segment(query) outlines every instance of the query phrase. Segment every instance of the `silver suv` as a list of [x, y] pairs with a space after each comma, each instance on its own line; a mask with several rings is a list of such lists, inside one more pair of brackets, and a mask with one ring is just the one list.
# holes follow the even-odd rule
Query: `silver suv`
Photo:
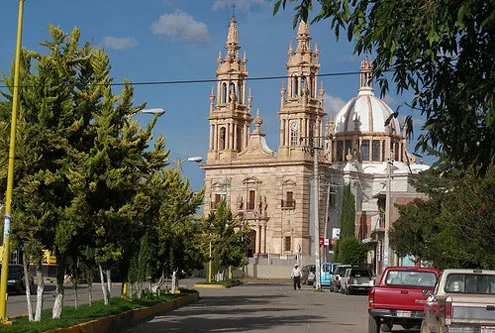
[[350, 264], [341, 264], [343, 265], [338, 265], [335, 269], [333, 273], [332, 280], [330, 284], [330, 291], [336, 292], [340, 292], [341, 290], [341, 281], [344, 275], [347, 268], [351, 268], [353, 266]]

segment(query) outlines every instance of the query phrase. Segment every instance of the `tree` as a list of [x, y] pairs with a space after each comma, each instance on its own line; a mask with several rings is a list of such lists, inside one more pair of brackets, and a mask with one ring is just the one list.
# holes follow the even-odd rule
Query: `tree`
[[212, 271], [224, 273], [230, 267], [238, 267], [246, 263], [246, 254], [249, 243], [249, 229], [247, 225], [243, 224], [241, 218], [234, 218], [232, 212], [225, 202], [221, 201], [216, 207], [216, 211], [211, 211], [204, 223], [203, 240], [204, 244], [203, 249], [208, 249], [211, 241], [212, 251]]
[[[426, 134], [420, 134], [416, 150], [432, 152], [441, 151], [460, 168], [466, 168], [470, 165], [481, 166], [477, 171], [483, 174], [495, 157], [495, 95], [492, 90], [495, 85], [495, 54], [493, 50], [495, 43], [495, 0], [470, 0], [448, 1], [420, 0], [392, 1], [388, 0], [317, 0], [321, 8], [312, 21], [328, 20], [338, 39], [343, 31], [349, 41], [354, 41], [356, 54], [376, 54], [373, 62], [374, 74], [380, 85], [383, 96], [389, 89], [389, 71], [399, 94], [409, 89], [414, 93], [409, 107], [427, 116], [423, 128]], [[309, 12], [313, 10], [313, 0], [289, 0], [297, 3], [294, 27], [299, 20], [307, 21]], [[287, 0], [278, 0], [274, 6], [274, 14], [281, 8], [286, 8]], [[410, 135], [412, 133], [412, 119], [410, 115], [406, 119]]]
[[399, 217], [393, 224], [390, 231], [390, 245], [399, 256], [414, 255], [416, 263], [420, 263], [422, 258], [431, 258], [435, 250], [435, 245], [431, 242], [440, 231], [440, 226], [437, 220], [440, 213], [440, 202], [437, 200], [428, 200], [416, 199], [412, 202], [405, 205], [398, 205]]
[[351, 237], [355, 237], [355, 201], [354, 196], [351, 191], [350, 185], [346, 185], [344, 188], [341, 213], [342, 212], [340, 224], [341, 228], [340, 237], [342, 238]]
[[365, 262], [366, 256], [368, 249], [367, 245], [361, 242], [354, 237], [347, 237], [339, 240], [339, 262], [344, 264], [357, 263], [361, 263]]

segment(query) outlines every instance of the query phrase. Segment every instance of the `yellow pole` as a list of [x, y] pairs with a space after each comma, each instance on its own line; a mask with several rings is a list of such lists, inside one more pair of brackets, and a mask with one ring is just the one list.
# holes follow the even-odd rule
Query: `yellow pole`
[[208, 273], [208, 282], [211, 283], [212, 277], [212, 244], [210, 240], [209, 249], [209, 256]]
[[123, 299], [127, 299], [128, 290], [128, 286], [127, 282], [124, 282], [123, 284], [122, 293], [122, 297]]
[[11, 206], [13, 186], [15, 147], [16, 125], [17, 120], [16, 120], [19, 96], [19, 79], [22, 32], [23, 14], [24, 0], [19, 0], [17, 35], [15, 60], [12, 111], [10, 142], [6, 196], [3, 240], [2, 263], [0, 286], [0, 320], [7, 320], [6, 311], [7, 293], [8, 267], [10, 256], [10, 236], [11, 214]]

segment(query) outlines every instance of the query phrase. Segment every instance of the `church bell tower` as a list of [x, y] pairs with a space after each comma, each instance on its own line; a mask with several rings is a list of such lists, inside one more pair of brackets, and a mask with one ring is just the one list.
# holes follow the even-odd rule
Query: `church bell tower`
[[220, 52], [217, 62], [218, 66], [216, 72], [217, 82], [216, 93], [213, 87], [210, 96], [210, 109], [208, 118], [210, 127], [210, 136], [207, 158], [207, 163], [228, 163], [237, 157], [237, 154], [244, 150], [248, 143], [248, 138], [252, 119], [251, 112], [252, 97], [250, 93], [246, 100], [247, 59], [245, 52], [241, 60], [239, 53], [240, 47], [238, 37], [237, 22], [234, 15], [230, 20], [225, 50], [226, 48], [225, 56]]
[[322, 121], [325, 114], [323, 110], [323, 97], [324, 93], [323, 86], [318, 90], [319, 52], [317, 45], [311, 50], [311, 39], [308, 24], [302, 20], [299, 25], [296, 38], [297, 44], [295, 51], [290, 43], [288, 52], [287, 71], [287, 88], [283, 85], [281, 89], [280, 114], [280, 135], [279, 158], [286, 159], [305, 159], [310, 158], [301, 148], [311, 146], [321, 146], [323, 131]]

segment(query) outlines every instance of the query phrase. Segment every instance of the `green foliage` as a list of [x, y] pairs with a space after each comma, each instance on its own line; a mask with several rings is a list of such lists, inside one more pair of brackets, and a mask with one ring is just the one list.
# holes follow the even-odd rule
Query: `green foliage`
[[426, 258], [431, 258], [436, 249], [432, 242], [440, 231], [440, 226], [437, 219], [440, 213], [440, 202], [437, 200], [431, 200], [425, 201], [420, 199], [416, 199], [407, 205], [399, 205], [399, 218], [393, 224], [389, 233], [390, 241], [390, 245], [399, 256], [412, 255], [417, 259]]
[[10, 333], [16, 333], [33, 332], [31, 333], [43, 332], [59, 328], [72, 326], [99, 318], [122, 313], [133, 309], [137, 309], [154, 305], [160, 303], [172, 302], [176, 298], [197, 292], [193, 290], [181, 289], [181, 295], [164, 294], [160, 296], [155, 296], [148, 294], [140, 299], [134, 298], [128, 300], [124, 300], [120, 298], [112, 298], [110, 305], [105, 306], [102, 301], [94, 301], [92, 306], [85, 305], [81, 305], [76, 309], [70, 306], [64, 308], [64, 319], [51, 320], [51, 310], [44, 310], [42, 314], [41, 322], [29, 322], [25, 316], [14, 320], [12, 325], [2, 325], [1, 332]]
[[353, 263], [361, 263], [365, 262], [367, 251], [368, 253], [368, 247], [364, 244], [354, 237], [346, 237], [339, 240], [339, 255], [338, 259], [340, 263], [346, 264]]
[[[441, 151], [452, 161], [457, 162], [459, 167], [465, 168], [471, 165], [479, 166], [478, 171], [483, 174], [495, 157], [495, 95], [492, 90], [495, 85], [495, 54], [493, 50], [495, 43], [495, 0], [468, 0], [450, 1], [416, 0], [395, 1], [387, 0], [318, 0], [320, 10], [312, 20], [314, 22], [328, 19], [337, 39], [344, 32], [349, 41], [354, 41], [355, 54], [376, 54], [373, 64], [374, 74], [380, 85], [383, 96], [388, 90], [390, 76], [396, 84], [398, 94], [410, 89], [414, 95], [407, 107], [426, 116], [426, 122], [422, 128], [426, 132], [418, 137], [417, 150], [430, 152]], [[280, 0], [275, 2], [274, 13], [281, 7], [285, 8], [288, 2], [297, 2], [294, 26], [301, 19], [307, 22], [313, 0]], [[413, 126], [408, 126], [411, 136]]]
[[229, 266], [238, 267], [246, 263], [246, 254], [249, 244], [249, 234], [250, 230], [248, 226], [242, 223], [242, 219], [234, 218], [230, 209], [223, 200], [217, 205], [217, 209], [209, 215], [204, 223], [203, 236], [203, 250], [205, 253], [205, 258], [207, 258], [206, 252], [209, 247], [210, 241], [212, 245], [212, 268], [213, 272], [223, 272], [227, 270]]
[[421, 176], [418, 180], [426, 188], [434, 188], [435, 184], [444, 183], [443, 191], [437, 190], [430, 192], [430, 200], [425, 202], [419, 200], [405, 206], [400, 206], [400, 217], [394, 224], [390, 235], [391, 245], [401, 254], [412, 254], [432, 263], [437, 268], [472, 268], [495, 269], [495, 260], [492, 255], [495, 248], [495, 207], [494, 203], [495, 183], [495, 169], [493, 165], [488, 168], [484, 177], [480, 179], [475, 175], [479, 174], [473, 170], [458, 174], [454, 177], [448, 176], [435, 179], [433, 171], [425, 177]]
[[354, 196], [351, 191], [350, 185], [346, 185], [344, 188], [342, 206], [341, 224], [340, 222], [341, 230], [341, 234], [340, 232], [341, 237], [355, 237], [355, 200]]

